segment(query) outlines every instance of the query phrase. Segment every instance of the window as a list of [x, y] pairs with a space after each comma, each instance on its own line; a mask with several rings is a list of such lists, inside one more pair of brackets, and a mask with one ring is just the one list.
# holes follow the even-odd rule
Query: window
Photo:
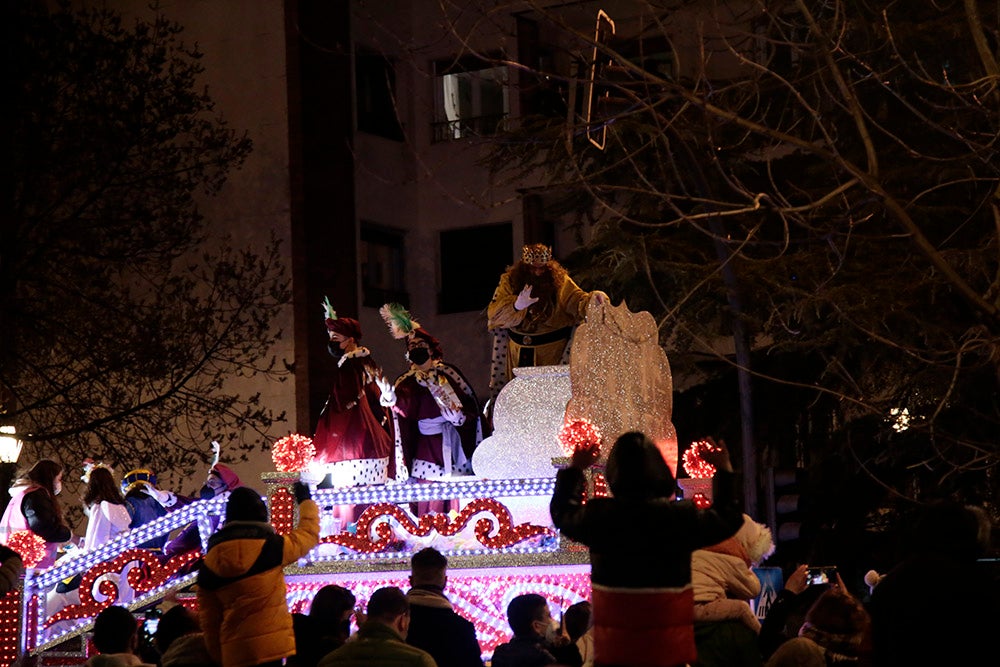
[[363, 305], [369, 307], [379, 307], [388, 302], [397, 302], [405, 305], [409, 305], [409, 297], [404, 288], [404, 232], [362, 221], [360, 257], [363, 297]]
[[501, 275], [512, 262], [513, 228], [511, 222], [477, 227], [445, 231], [440, 233], [441, 275], [442, 285], [439, 298], [439, 312], [443, 314], [484, 310], [491, 299]]
[[498, 131], [504, 118], [509, 114], [508, 68], [504, 66], [492, 66], [477, 57], [435, 63], [435, 121], [433, 129], [433, 140], [437, 142], [467, 137], [493, 135]]
[[395, 72], [393, 63], [381, 55], [359, 51], [355, 56], [357, 122], [358, 130], [397, 141], [403, 141], [403, 133], [398, 118], [395, 93]]

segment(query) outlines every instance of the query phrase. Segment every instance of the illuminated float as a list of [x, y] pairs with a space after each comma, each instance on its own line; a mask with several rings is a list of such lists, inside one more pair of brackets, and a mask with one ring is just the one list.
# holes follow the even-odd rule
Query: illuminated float
[[[474, 622], [485, 657], [511, 635], [504, 611], [510, 599], [526, 592], [542, 593], [553, 607], [563, 610], [591, 595], [587, 549], [559, 537], [547, 510], [558, 468], [576, 446], [601, 446], [601, 462], [615, 437], [624, 430], [643, 430], [655, 437], [672, 469], [677, 469], [677, 441], [670, 419], [672, 391], [670, 371], [651, 316], [605, 305], [591, 308], [587, 322], [577, 329], [570, 366], [521, 368], [499, 395], [493, 413], [496, 431], [480, 444], [473, 457], [474, 476], [458, 476], [429, 483], [405, 483], [318, 490], [312, 496], [321, 509], [321, 543], [295, 565], [286, 568], [287, 598], [292, 611], [305, 611], [317, 589], [332, 582], [349, 587], [363, 605], [372, 591], [389, 584], [407, 590], [410, 554], [429, 545], [449, 557], [447, 595], [459, 613]], [[218, 517], [224, 517], [226, 496], [191, 503], [137, 529], [122, 534], [96, 550], [42, 571], [27, 570], [23, 590], [0, 599], [0, 667], [11, 665], [22, 651], [41, 656], [43, 663], [67, 665], [88, 654], [87, 634], [98, 611], [112, 604], [123, 604], [136, 611], [151, 608], [172, 592], [183, 605], [196, 606], [195, 596], [186, 590], [195, 582], [197, 565]], [[278, 472], [262, 474], [273, 525], [278, 533], [288, 533], [294, 524], [295, 502], [290, 489], [311, 459], [309, 438], [295, 434], [275, 442], [272, 453]], [[168, 558], [136, 547], [154, 537], [170, 533], [192, 523], [198, 524], [203, 548]], [[80, 602], [46, 610], [46, 591], [80, 574]], [[413, 515], [411, 502], [458, 499], [458, 510], [445, 514]], [[366, 506], [354, 525], [339, 526], [329, 510], [342, 505]], [[592, 469], [591, 494], [606, 495], [600, 464]], [[131, 600], [119, 599], [119, 581], [128, 582]]]

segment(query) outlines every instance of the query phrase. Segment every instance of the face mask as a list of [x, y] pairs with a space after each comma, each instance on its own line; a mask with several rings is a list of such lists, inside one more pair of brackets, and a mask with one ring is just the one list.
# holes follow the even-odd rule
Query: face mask
[[199, 498], [206, 500], [214, 498], [216, 495], [215, 491], [212, 487], [205, 483], [201, 488], [199, 492]]
[[339, 343], [332, 341], [331, 340], [328, 346], [328, 350], [331, 355], [335, 359], [339, 360], [345, 354]]
[[417, 365], [421, 365], [429, 360], [430, 356], [429, 350], [425, 348], [413, 348], [407, 352], [406, 358], [412, 363]]

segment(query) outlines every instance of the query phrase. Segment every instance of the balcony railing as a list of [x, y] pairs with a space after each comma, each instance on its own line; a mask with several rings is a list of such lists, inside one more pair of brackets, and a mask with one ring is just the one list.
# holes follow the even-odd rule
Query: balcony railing
[[507, 114], [458, 119], [450, 121], [436, 122], [432, 124], [432, 142], [436, 143], [465, 138], [492, 136], [503, 130]]

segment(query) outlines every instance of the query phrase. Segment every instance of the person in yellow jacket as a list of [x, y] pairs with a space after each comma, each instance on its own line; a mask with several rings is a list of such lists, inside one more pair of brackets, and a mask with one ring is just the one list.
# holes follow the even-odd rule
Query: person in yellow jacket
[[259, 493], [248, 487], [241, 487], [232, 491], [226, 507], [225, 526], [212, 536], [198, 574], [198, 599], [201, 624], [209, 654], [221, 667], [245, 667], [281, 665], [284, 658], [296, 653], [292, 618], [287, 605], [283, 567], [304, 556], [317, 545], [319, 537], [319, 511], [305, 484], [297, 482], [293, 489], [299, 505], [299, 523], [289, 535], [277, 535], [268, 520], [266, 506]]

